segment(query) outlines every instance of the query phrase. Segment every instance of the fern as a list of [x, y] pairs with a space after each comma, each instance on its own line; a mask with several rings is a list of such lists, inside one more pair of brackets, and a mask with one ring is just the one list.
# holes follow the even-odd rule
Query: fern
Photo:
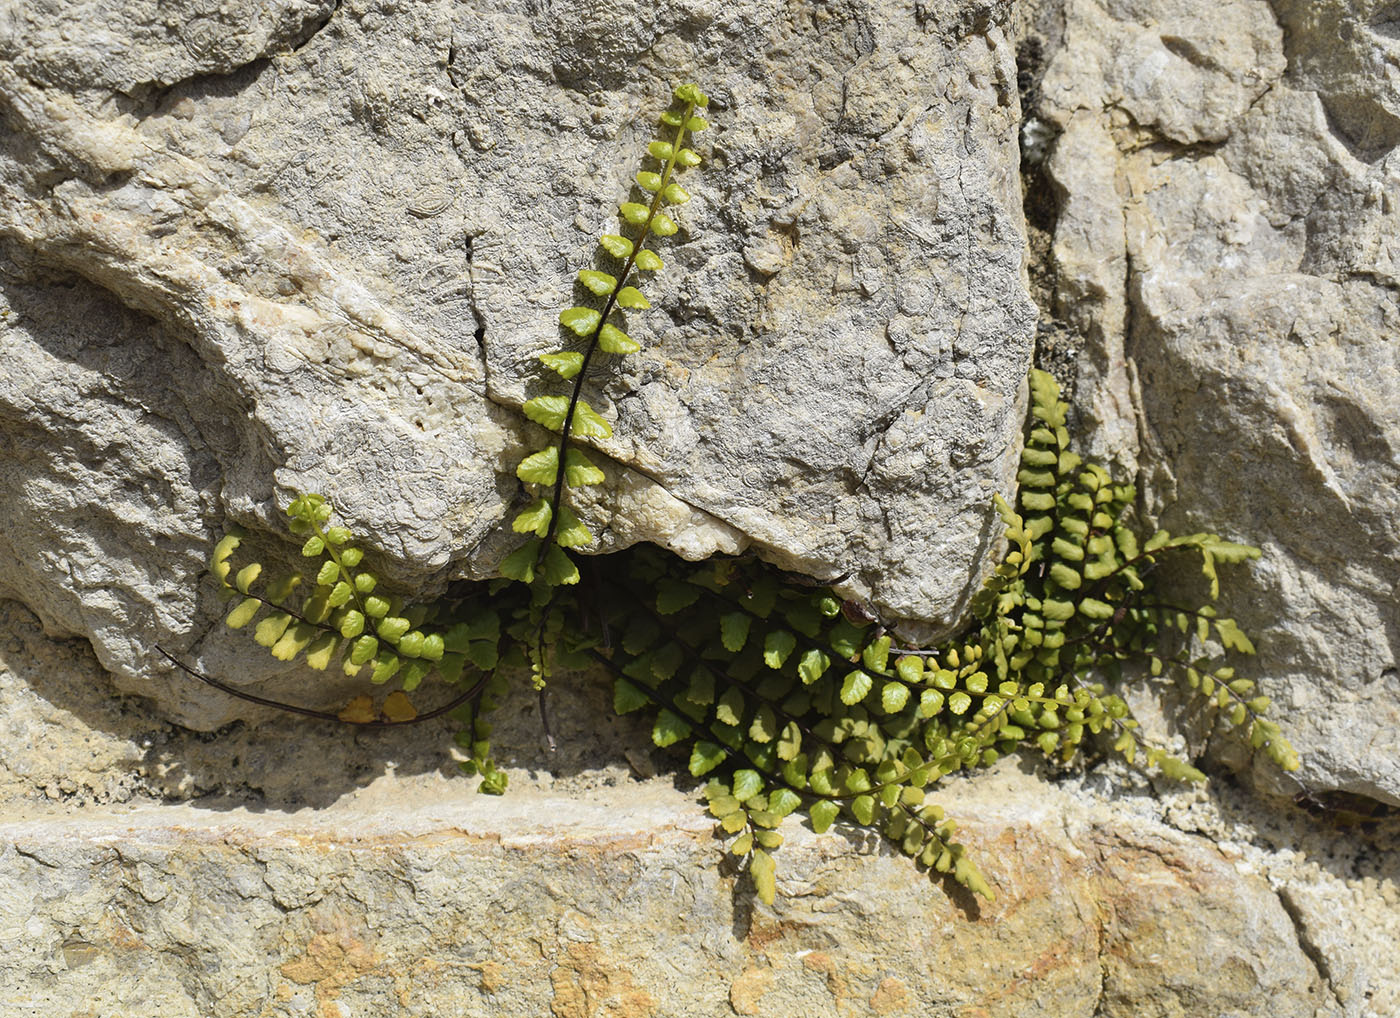
[[[326, 525], [330, 506], [317, 496], [300, 497], [288, 511], [315, 569], [281, 579], [259, 595], [260, 565], [232, 566], [240, 538], [226, 537], [216, 549], [214, 570], [235, 601], [227, 622], [240, 628], [267, 611], [256, 638], [284, 660], [302, 654], [312, 666], [326, 668], [337, 652], [351, 673], [373, 662], [372, 680], [396, 679], [410, 692], [434, 668], [451, 683], [478, 669], [482, 695], [462, 711], [468, 771], [483, 773], [483, 791], [503, 791], [505, 777], [490, 760], [486, 712], [505, 687], [503, 663], [523, 663], [540, 646], [556, 668], [601, 667], [612, 675], [616, 712], [649, 711], [654, 744], [681, 750], [692, 775], [711, 778], [704, 795], [732, 852], [744, 858], [761, 899], [773, 900], [780, 820], [800, 809], [819, 833], [841, 818], [878, 831], [922, 865], [990, 898], [993, 890], [954, 836], [955, 823], [926, 796], [941, 778], [1027, 748], [1069, 764], [1093, 742], [1177, 780], [1203, 780], [1199, 770], [1144, 740], [1118, 687], [1125, 663], [1139, 662], [1150, 675], [1172, 670], [1220, 719], [1286, 770], [1299, 764], [1249, 680], [1236, 677], [1228, 658], [1254, 650], [1235, 622], [1217, 611], [1218, 565], [1254, 559], [1258, 550], [1203, 533], [1178, 538], [1160, 530], [1143, 539], [1123, 520], [1135, 493], [1070, 450], [1063, 403], [1052, 378], [1032, 374], [1032, 423], [1023, 453], [1018, 507], [993, 499], [1006, 527], [1007, 553], [973, 603], [974, 623], [965, 633], [932, 649], [906, 646], [828, 590], [796, 586], [762, 563], [731, 559], [690, 565], [650, 547], [617, 556], [587, 608], [617, 639], [585, 631], [583, 606], [570, 594], [558, 596], [541, 639], [537, 605], [520, 584], [480, 584], [466, 598], [409, 608], [393, 597], [373, 602], [375, 585], [343, 531]], [[1206, 600], [1193, 606], [1165, 599], [1153, 583], [1159, 563], [1195, 555], [1209, 583]], [[375, 617], [379, 648], [367, 657], [356, 614]], [[309, 591], [300, 602], [289, 595], [305, 584]]]
[[[301, 495], [287, 509], [306, 567], [270, 579], [259, 562], [236, 563], [245, 535], [231, 532], [215, 548], [213, 569], [232, 605], [225, 622], [236, 629], [256, 623], [254, 638], [277, 658], [398, 683], [377, 714], [367, 697], [351, 701], [342, 720], [409, 719], [416, 710], [408, 698], [431, 673], [459, 689], [463, 769], [482, 776], [481, 791], [502, 792], [507, 780], [491, 758], [489, 711], [524, 665], [538, 687], [553, 670], [601, 669], [611, 676], [616, 713], [647, 712], [655, 745], [681, 754], [693, 776], [709, 778], [703, 794], [731, 853], [743, 860], [760, 899], [773, 901], [782, 818], [800, 810], [819, 833], [840, 819], [878, 831], [919, 864], [991, 899], [993, 890], [955, 835], [956, 823], [926, 797], [944, 777], [1028, 748], [1067, 765], [1095, 744], [1174, 779], [1203, 781], [1197, 768], [1144, 739], [1120, 691], [1128, 675], [1176, 674], [1205, 707], [1285, 770], [1299, 763], [1250, 681], [1236, 676], [1230, 659], [1255, 650], [1247, 635], [1216, 609], [1220, 566], [1256, 558], [1259, 550], [1207, 534], [1138, 533], [1128, 522], [1136, 492], [1071, 450], [1064, 403], [1050, 375], [1031, 372], [1031, 420], [1022, 456], [1016, 508], [998, 495], [993, 503], [1005, 526], [1007, 552], [973, 602], [970, 628], [936, 647], [909, 646], [831, 590], [797, 586], [757, 560], [718, 559], [696, 565], [644, 546], [613, 557], [584, 605], [575, 591], [580, 569], [568, 553], [594, 540], [569, 504], [570, 491], [603, 478], [573, 439], [608, 437], [611, 427], [581, 396], [594, 354], [625, 355], [639, 348], [612, 317], [618, 309], [645, 310], [648, 301], [629, 279], [662, 266], [645, 241], [677, 232], [664, 207], [687, 200], [674, 175], [699, 161], [685, 139], [707, 125], [695, 114], [708, 100], [695, 86], [682, 86], [662, 121], [668, 137], [648, 147], [655, 166], [636, 175], [647, 202], [622, 203], [623, 233], [601, 238], [602, 262], [577, 277], [602, 307], [572, 306], [559, 319], [584, 345], [543, 354], [540, 360], [572, 386], [568, 395], [536, 396], [523, 412], [556, 436], [521, 460], [516, 473], [533, 495], [512, 526], [530, 537], [501, 563], [503, 578], [429, 605], [412, 605], [382, 591], [347, 530], [330, 524], [332, 506], [319, 495]], [[1205, 599], [1184, 605], [1157, 590], [1158, 565], [1194, 555], [1208, 581]]]
[[[621, 647], [596, 659], [614, 672], [617, 711], [651, 710], [656, 744], [689, 743], [691, 774], [723, 773], [704, 792], [734, 853], [746, 857], [761, 898], [773, 896], [772, 849], [782, 842], [774, 827], [784, 815], [801, 807], [819, 832], [841, 817], [880, 831], [905, 853], [988, 898], [992, 890], [952, 835], [955, 825], [925, 796], [940, 778], [1027, 747], [1068, 764], [1094, 740], [1175, 780], [1204, 780], [1197, 768], [1142, 740], [1125, 700], [1105, 686], [1131, 660], [1177, 672], [1227, 726], [1242, 727], [1250, 743], [1287, 770], [1299, 766], [1293, 750], [1263, 714], [1269, 703], [1228, 665], [1229, 653], [1253, 653], [1249, 639], [1210, 603], [1218, 596], [1217, 563], [1251, 560], [1259, 551], [1205, 533], [1176, 538], [1161, 530], [1142, 541], [1123, 520], [1135, 492], [1070, 451], [1063, 403], [1049, 374], [1032, 373], [1032, 424], [1023, 455], [1019, 513], [998, 496], [994, 503], [1007, 528], [1008, 552], [973, 603], [974, 625], [962, 635], [930, 650], [904, 646], [859, 613], [847, 612], [834, 592], [785, 585], [772, 569], [730, 562], [683, 566], [652, 552], [650, 565], [625, 589], [626, 605], [650, 604], [649, 612], [623, 612]], [[1158, 563], [1194, 553], [1211, 583], [1207, 602], [1190, 608], [1166, 601], [1152, 583]], [[1220, 646], [1216, 656], [1203, 653], [1212, 639]]]
[[543, 395], [526, 401], [522, 409], [528, 418], [559, 436], [549, 444], [522, 458], [516, 476], [539, 494], [514, 518], [513, 531], [533, 535], [501, 562], [501, 575], [533, 585], [532, 639], [527, 645], [535, 687], [542, 688], [550, 671], [543, 635], [549, 623], [555, 587], [578, 583], [580, 571], [564, 549], [588, 546], [595, 538], [567, 502], [568, 489], [601, 484], [606, 475], [573, 443], [575, 438], [610, 438], [613, 428], [581, 395], [594, 354], [623, 356], [637, 352], [641, 347], [612, 316], [621, 310], [646, 311], [651, 303], [631, 281], [643, 271], [657, 272], [664, 266], [661, 257], [645, 246], [651, 236], [666, 237], [678, 232], [679, 227], [664, 208], [689, 202], [690, 196], [674, 178], [680, 170], [700, 165], [701, 157], [686, 145], [687, 138], [709, 126], [695, 111], [708, 106], [708, 97], [693, 83], [675, 89], [673, 107], [661, 116], [662, 139], [652, 141], [646, 151], [657, 168], [639, 171], [635, 178], [642, 202], [623, 202], [619, 208], [621, 233], [602, 235], [598, 245], [601, 268], [585, 268], [576, 275], [580, 286], [602, 302], [601, 309], [583, 305], [568, 308], [559, 315], [560, 328], [583, 342], [582, 350], [558, 350], [539, 355], [543, 365], [573, 385], [569, 396]]
[[569, 396], [547, 395], [529, 399], [522, 408], [529, 419], [558, 434], [557, 440], [521, 460], [516, 476], [540, 493], [513, 521], [514, 532], [534, 534], [501, 563], [500, 570], [505, 577], [552, 587], [577, 583], [580, 573], [563, 549], [588, 546], [595, 538], [567, 504], [567, 489], [602, 483], [604, 475], [573, 442], [573, 438], [611, 438], [611, 425], [582, 398], [583, 384], [595, 353], [622, 356], [637, 352], [641, 346], [612, 319], [616, 310], [641, 311], [652, 307], [640, 289], [631, 284], [635, 273], [660, 271], [664, 264], [658, 254], [644, 246], [652, 235], [668, 238], [680, 229], [664, 208], [688, 202], [691, 197], [674, 178], [681, 169], [698, 166], [702, 158], [686, 145], [687, 137], [709, 126], [695, 111], [708, 105], [708, 98], [692, 83], [674, 90], [675, 108], [661, 116], [664, 139], [651, 142], [647, 151], [657, 168], [636, 173], [636, 184], [645, 202], [623, 202], [619, 208], [623, 232], [603, 235], [598, 243], [603, 268], [585, 268], [577, 274], [579, 284], [603, 303], [601, 308], [574, 305], [559, 314], [560, 327], [584, 342], [582, 350], [558, 350], [539, 355], [542, 364], [573, 385]]
[[236, 528], [216, 543], [210, 566], [224, 597], [234, 604], [223, 620], [230, 628], [241, 629], [255, 622], [254, 640], [281, 661], [300, 659], [312, 669], [324, 670], [337, 662], [346, 675], [359, 676], [369, 669], [369, 682], [382, 685], [393, 679], [399, 687], [376, 712], [368, 697], [356, 697], [339, 715], [347, 723], [411, 720], [418, 712], [408, 697], [431, 672], [447, 683], [462, 685], [476, 672], [483, 678], [457, 715], [466, 727], [458, 740], [468, 752], [468, 772], [482, 774], [484, 792], [505, 791], [506, 777], [490, 758], [489, 727], [479, 716], [501, 693], [505, 678], [497, 673], [502, 635], [498, 610], [486, 590], [475, 590], [470, 597], [407, 606], [401, 596], [381, 593], [377, 576], [363, 565], [363, 551], [352, 544], [349, 530], [329, 525], [333, 506], [319, 494], [304, 494], [287, 506], [290, 533], [304, 539], [300, 552], [307, 568], [274, 574], [257, 560], [234, 564], [247, 535]]

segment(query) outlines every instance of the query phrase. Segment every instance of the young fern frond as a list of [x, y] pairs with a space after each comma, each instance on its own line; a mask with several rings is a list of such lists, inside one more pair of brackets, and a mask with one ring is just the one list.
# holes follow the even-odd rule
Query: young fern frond
[[570, 396], [546, 395], [530, 399], [522, 406], [528, 418], [559, 435], [552, 444], [525, 457], [517, 470], [518, 478], [541, 493], [514, 518], [513, 530], [534, 535], [501, 563], [501, 574], [510, 578], [551, 587], [578, 583], [579, 571], [563, 549], [590, 545], [594, 537], [565, 502], [568, 488], [600, 484], [605, 476], [574, 444], [574, 438], [606, 438], [612, 435], [611, 425], [581, 396], [588, 368], [596, 353], [623, 356], [637, 352], [641, 346], [612, 319], [616, 310], [646, 310], [652, 305], [633, 281], [642, 271], [658, 272], [663, 266], [659, 255], [644, 246], [651, 236], [673, 236], [680, 228], [663, 208], [687, 202], [690, 196], [673, 178], [681, 169], [699, 165], [702, 158], [685, 144], [688, 138], [709, 125], [695, 112], [708, 106], [708, 97], [694, 84], [674, 89], [674, 105], [661, 118], [664, 138], [650, 143], [647, 152], [658, 168], [639, 172], [635, 179], [646, 201], [621, 203], [618, 214], [625, 225], [621, 233], [603, 235], [598, 244], [608, 261], [621, 263], [616, 273], [589, 267], [578, 272], [578, 282], [603, 303], [601, 308], [574, 305], [559, 315], [560, 326], [583, 341], [583, 350], [557, 350], [540, 355], [541, 363], [572, 384]]

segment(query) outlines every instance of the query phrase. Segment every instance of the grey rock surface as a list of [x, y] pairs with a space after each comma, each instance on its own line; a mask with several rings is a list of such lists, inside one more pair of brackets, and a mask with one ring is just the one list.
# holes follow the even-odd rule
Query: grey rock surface
[[223, 74], [274, 52], [297, 48], [324, 24], [337, 5], [336, 0], [278, 0], [257, 4], [218, 4], [207, 2], [162, 3], [157, 0], [136, 0], [119, 4], [93, 0], [30, 0], [21, 7], [12, 4], [5, 9], [4, 34], [0, 38], [0, 56], [31, 83], [89, 95], [96, 100], [110, 100], [113, 94], [147, 98], [164, 88], [198, 75]]
[[[1392, 74], [1381, 73], [1400, 53], [1384, 4], [1179, 0], [1099, 3], [1072, 0], [1062, 6], [1062, 37], [1045, 70], [1035, 114], [1060, 131], [1045, 168], [1062, 200], [1053, 245], [1057, 314], [1084, 337], [1077, 399], [1097, 453], [1138, 472], [1146, 513], [1174, 531], [1215, 530], [1265, 549], [1229, 606], [1261, 640], [1255, 675], [1278, 704], [1295, 744], [1308, 747], [1301, 778], [1309, 787], [1341, 789], [1400, 803], [1400, 312], [1400, 155], [1393, 130], [1398, 95]], [[1262, 768], [1257, 776], [1282, 792], [1291, 788]]]
[[[274, 2], [0, 2], [0, 987], [0, 1015], [639, 1017], [681, 1014], [1390, 1018], [1399, 1011], [1400, 872], [1395, 811], [1328, 789], [1399, 802], [1400, 436], [1397, 346], [1395, 19], [1386, 3], [1201, 0], [763, 4]], [[555, 345], [572, 278], [625, 192], [656, 108], [679, 79], [699, 80], [716, 100], [702, 168], [637, 335], [647, 349], [597, 381], [595, 404], [617, 423], [600, 498], [584, 507], [604, 551], [651, 540], [690, 556], [752, 548], [791, 570], [845, 579], [849, 593], [938, 629], [955, 620], [998, 550], [988, 498], [1011, 487], [1031, 337], [1016, 136], [1056, 190], [1046, 265], [1030, 266], [1076, 359], [1078, 422], [1096, 454], [1139, 477], [1143, 514], [1177, 531], [1207, 528], [1265, 546], [1264, 561], [1230, 576], [1231, 609], [1259, 639], [1258, 677], [1304, 758], [1300, 807], [1216, 781], [1205, 791], [1158, 788], [1112, 766], [1058, 779], [1015, 759], [938, 792], [1000, 897], [981, 905], [858, 832], [785, 825], [777, 904], [766, 908], [726, 864], [680, 767], [587, 676], [551, 684], [552, 752], [527, 689], [502, 706], [494, 739], [512, 781], [508, 798], [478, 797], [445, 751], [453, 725], [349, 734], [236, 702], [162, 669], [156, 643], [269, 696], [335, 710], [351, 685], [283, 667], [222, 628], [200, 571], [227, 520], [280, 533], [279, 506], [296, 487], [325, 490], [379, 550], [379, 570], [428, 596], [453, 577], [489, 575], [507, 548], [516, 459], [538, 437], [517, 410], [539, 383], [534, 354]], [[1014, 20], [1042, 50], [1022, 67], [1031, 120], [1018, 104]], [[1291, 796], [1299, 787], [1260, 769], [1256, 785]]]
[[1285, 48], [1291, 80], [1298, 86], [1314, 92], [1331, 123], [1331, 131], [1359, 160], [1378, 163], [1400, 143], [1400, 90], [1393, 69], [1400, 52], [1400, 18], [1393, 4], [1380, 0], [1271, 0], [1271, 5], [1285, 34]]
[[[713, 127], [667, 268], [649, 289], [657, 309], [632, 325], [646, 350], [598, 376], [591, 401], [616, 424], [605, 452], [609, 481], [582, 506], [604, 552], [646, 539], [693, 557], [752, 548], [789, 569], [832, 578], [886, 614], [954, 624], [997, 550], [990, 494], [1011, 489], [1034, 311], [1025, 292], [1015, 148], [1018, 119], [1013, 47], [975, 3], [925, 10], [846, 3], [775, 17], [767, 4], [489, 6], [353, 2], [8, 6], [0, 20], [0, 242], [2, 249], [0, 420], [10, 445], [0, 456], [0, 592], [26, 601], [55, 629], [87, 636], [124, 688], [161, 696], [185, 723], [213, 727], [233, 715], [164, 686], [157, 642], [228, 675], [233, 658], [194, 582], [207, 543], [230, 520], [269, 530], [294, 488], [327, 493], [399, 583], [430, 595], [452, 577], [488, 577], [516, 539], [503, 524], [523, 496], [512, 469], [540, 438], [517, 408], [547, 386], [534, 355], [559, 344], [558, 314], [628, 186], [672, 83], [694, 77], [714, 95]], [[259, 662], [238, 680], [266, 679], [272, 665]]]

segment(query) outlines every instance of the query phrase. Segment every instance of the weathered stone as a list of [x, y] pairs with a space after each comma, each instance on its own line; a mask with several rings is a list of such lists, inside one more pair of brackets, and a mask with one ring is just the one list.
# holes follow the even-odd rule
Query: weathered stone
[[[1098, 815], [1010, 770], [962, 790], [966, 838], [1001, 891], [999, 903], [979, 906], [916, 872], [907, 860], [860, 841], [786, 825], [776, 906], [754, 903], [742, 877], [720, 874], [707, 822], [675, 790], [653, 783], [571, 798], [525, 793], [494, 801], [398, 781], [372, 787], [363, 802], [302, 815], [167, 806], [96, 816], [38, 816], [0, 824], [0, 962], [14, 1015], [47, 1014], [55, 1006], [218, 1018], [227, 1015], [602, 1015], [847, 1014], [1120, 1015], [1225, 1013], [1280, 1018], [1380, 1014], [1338, 1004], [1299, 942], [1289, 914], [1249, 860], [1151, 822]], [[1377, 969], [1360, 984], [1368, 993], [1389, 992], [1390, 976]], [[1385, 910], [1374, 889], [1364, 901], [1368, 915]]]
[[[1400, 357], [1396, 259], [1400, 162], [1388, 139], [1396, 90], [1386, 76], [1361, 74], [1394, 52], [1379, 5], [1277, 3], [1281, 26], [1263, 1], [1070, 2], [1064, 5], [1064, 35], [1046, 70], [1037, 114], [1062, 129], [1046, 168], [1063, 196], [1054, 244], [1060, 314], [1088, 339], [1076, 392], [1097, 453], [1139, 470], [1146, 512], [1175, 531], [1215, 530], [1264, 547], [1264, 561], [1236, 579], [1230, 608], [1259, 640], [1260, 658], [1248, 671], [1274, 699], [1294, 743], [1307, 748], [1301, 778], [1309, 787], [1342, 789], [1400, 802], [1400, 672]], [[1282, 792], [1297, 789], [1262, 767], [1257, 776]]]
[[[215, 606], [192, 591], [203, 550], [228, 518], [268, 530], [293, 489], [326, 492], [400, 583], [431, 596], [452, 576], [489, 576], [517, 537], [501, 525], [523, 494], [512, 469], [540, 437], [517, 408], [547, 385], [534, 355], [559, 343], [558, 313], [629, 182], [672, 83], [693, 76], [714, 95], [713, 123], [669, 265], [648, 287], [658, 310], [634, 322], [645, 351], [599, 374], [592, 402], [616, 422], [604, 485], [581, 501], [603, 552], [648, 539], [691, 557], [753, 548], [789, 569], [834, 578], [884, 612], [947, 627], [960, 616], [995, 553], [990, 494], [1011, 489], [1033, 310], [1024, 292], [1015, 146], [1018, 121], [1012, 46], [972, 2], [925, 10], [843, 4], [775, 17], [769, 5], [618, 5], [549, 11], [441, 4], [193, 4], [56, 6], [9, 17], [0, 28], [0, 169], [5, 277], [0, 419], [21, 450], [0, 456], [7, 501], [0, 524], [0, 592], [26, 600], [55, 628], [89, 637], [127, 690], [160, 692], [158, 642], [230, 674], [221, 635], [206, 639]], [[217, 725], [231, 714], [184, 696], [177, 715], [189, 724]], [[237, 677], [256, 682], [274, 670], [262, 661]]]
[[[1000, 897], [988, 905], [922, 875], [870, 835], [785, 825], [775, 906], [763, 907], [720, 856], [694, 795], [633, 719], [612, 717], [606, 687], [571, 677], [550, 685], [556, 752], [546, 750], [530, 690], [503, 706], [495, 739], [513, 784], [505, 800], [474, 796], [443, 751], [448, 725], [356, 734], [250, 710], [179, 676], [151, 679], [158, 641], [229, 679], [312, 706], [343, 703], [350, 685], [281, 668], [220, 627], [195, 578], [227, 516], [269, 530], [290, 489], [324, 489], [383, 552], [382, 569], [429, 596], [451, 576], [489, 574], [508, 545], [515, 459], [537, 438], [518, 414], [581, 259], [624, 192], [652, 114], [676, 79], [698, 78], [715, 96], [714, 131], [651, 315], [632, 329], [648, 348], [599, 385], [598, 405], [619, 421], [602, 498], [584, 505], [607, 549], [651, 539], [691, 556], [753, 547], [791, 569], [834, 576], [884, 610], [949, 623], [997, 551], [986, 500], [1009, 488], [1028, 340], [1014, 146], [1019, 117], [1000, 3], [636, 6], [344, 3], [35, 4], [0, 11], [0, 435], [0, 592], [33, 606], [57, 641], [13, 601], [0, 604], [0, 968], [14, 1014], [659, 1016], [669, 1014], [1244, 1015], [1389, 1018], [1400, 1006], [1393, 956], [1400, 920], [1393, 819], [1316, 810], [1319, 820], [1221, 788], [1103, 798], [1099, 773], [1057, 784], [1012, 762], [937, 791]], [[1076, 394], [1094, 451], [1141, 475], [1144, 511], [1176, 529], [1215, 528], [1267, 548], [1232, 610], [1261, 638], [1260, 677], [1304, 755], [1306, 783], [1395, 797], [1397, 532], [1393, 90], [1380, 68], [1393, 36], [1384, 6], [1251, 0], [1068, 0], [1027, 141], [1059, 131], [1047, 169], [1062, 193], [1053, 247], [1062, 322], [1086, 339]], [[155, 702], [112, 696], [107, 671]]]
[[199, 75], [226, 74], [274, 52], [289, 50], [303, 44], [331, 16], [336, 0], [278, 0], [257, 4], [224, 4], [146, 0], [116, 4], [93, 0], [28, 0], [22, 8], [10, 8], [0, 30], [0, 57], [31, 83], [93, 94], [100, 101], [113, 93], [139, 97]]
[[1389, 961], [1400, 925], [1394, 834], [1344, 834], [1218, 789], [1215, 794], [1128, 795], [1105, 801], [1093, 781], [1056, 785], [1011, 763], [938, 792], [999, 895], [992, 905], [927, 876], [867, 833], [837, 829], [821, 837], [789, 820], [779, 859], [779, 897], [772, 909], [754, 901], [746, 878], [726, 867], [695, 795], [666, 777], [634, 781], [622, 759], [646, 737], [624, 718], [602, 723], [609, 693], [594, 683], [556, 683], [558, 753], [542, 749], [527, 690], [498, 713], [513, 786], [504, 799], [475, 795], [470, 782], [438, 772], [445, 733], [434, 727], [355, 735], [286, 718], [197, 737], [105, 693], [98, 664], [80, 640], [52, 641], [15, 602], [0, 602], [0, 702], [7, 750], [0, 762], [0, 964], [8, 1015], [84, 1014], [241, 1015], [563, 1015], [886, 1014], [1077, 1015], [1208, 1014], [1380, 1018], [1400, 1003], [1400, 981]]
[[1281, 32], [1264, 0], [1226, 0], [1209, 5], [1193, 0], [1069, 0], [1062, 5], [1064, 22], [1062, 42], [1042, 81], [1042, 114], [1064, 119], [1077, 110], [1120, 111], [1123, 119], [1163, 140], [1186, 145], [1226, 140], [1239, 119], [1284, 71]]
[[1294, 85], [1314, 92], [1336, 127], [1334, 132], [1359, 159], [1371, 162], [1381, 160], [1400, 144], [1400, 91], [1393, 68], [1400, 55], [1400, 18], [1393, 4], [1380, 0], [1271, 0], [1271, 5], [1285, 31], [1285, 53], [1289, 62], [1290, 76]]

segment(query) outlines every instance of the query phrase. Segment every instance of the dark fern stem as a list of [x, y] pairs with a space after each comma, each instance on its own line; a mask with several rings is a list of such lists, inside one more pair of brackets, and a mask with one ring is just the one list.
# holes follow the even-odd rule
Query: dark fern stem
[[670, 140], [651, 141], [647, 152], [660, 171], [642, 170], [635, 177], [648, 203], [623, 202], [618, 210], [626, 231], [636, 235], [606, 234], [598, 244], [609, 259], [622, 261], [621, 270], [615, 275], [592, 267], [578, 272], [578, 282], [604, 302], [601, 310], [584, 306], [571, 307], [560, 313], [560, 325], [584, 340], [583, 351], [556, 350], [540, 356], [541, 363], [572, 384], [569, 396], [541, 396], [528, 400], [522, 408], [529, 419], [559, 434], [555, 442], [521, 460], [516, 474], [523, 482], [545, 491], [515, 517], [513, 530], [534, 535], [500, 564], [502, 575], [532, 585], [536, 618], [529, 654], [534, 682], [541, 691], [541, 719], [546, 718], [543, 688], [551, 667], [545, 637], [556, 602], [556, 587], [577, 584], [580, 571], [563, 549], [591, 545], [594, 536], [566, 503], [567, 488], [600, 484], [605, 476], [575, 444], [575, 437], [606, 438], [612, 435], [611, 425], [582, 398], [584, 380], [595, 354], [628, 355], [641, 347], [611, 319], [615, 309], [646, 310], [651, 303], [629, 280], [642, 271], [659, 271], [663, 264], [659, 255], [643, 246], [651, 235], [671, 236], [680, 229], [662, 207], [687, 202], [691, 196], [673, 178], [680, 169], [699, 165], [702, 157], [685, 145], [687, 137], [709, 126], [695, 111], [708, 105], [708, 98], [693, 84], [675, 89], [673, 107], [661, 116], [662, 128]]
[[644, 310], [651, 306], [644, 294], [628, 281], [636, 271], [659, 271], [664, 263], [657, 254], [643, 246], [651, 234], [667, 238], [680, 229], [662, 207], [687, 202], [691, 196], [673, 178], [679, 169], [700, 165], [701, 157], [685, 145], [686, 137], [709, 126], [695, 111], [706, 106], [709, 99], [693, 84], [675, 89], [675, 107], [660, 118], [671, 140], [654, 140], [648, 147], [649, 156], [659, 164], [660, 172], [644, 170], [635, 175], [639, 189], [651, 196], [647, 204], [623, 202], [618, 213], [628, 229], [635, 228], [636, 237], [613, 234], [604, 235], [598, 244], [608, 256], [623, 263], [617, 276], [592, 268], [579, 271], [578, 282], [604, 302], [601, 310], [584, 306], [571, 307], [560, 314], [560, 325], [585, 341], [582, 352], [559, 350], [541, 355], [542, 364], [573, 383], [569, 396], [538, 396], [523, 405], [526, 417], [559, 434], [556, 442], [522, 459], [516, 474], [522, 481], [547, 491], [518, 514], [512, 526], [518, 532], [536, 535], [504, 560], [500, 570], [506, 577], [553, 587], [577, 583], [580, 573], [562, 549], [591, 544], [593, 536], [566, 504], [567, 488], [601, 483], [603, 475], [576, 446], [575, 437], [608, 438], [612, 427], [581, 397], [587, 369], [596, 353], [628, 355], [641, 347], [610, 319], [615, 309]]
[[[621, 294], [627, 294], [623, 306], [633, 309], [644, 309], [650, 306], [637, 288], [627, 285], [648, 236], [666, 199], [677, 203], [689, 201], [689, 196], [670, 180], [681, 157], [686, 156], [685, 165], [698, 165], [701, 157], [684, 147], [687, 133], [703, 129], [707, 125], [694, 115], [695, 107], [707, 105], [707, 98], [691, 85], [676, 90], [676, 101], [683, 106], [676, 119], [674, 141], [654, 143], [650, 151], [663, 164], [659, 179], [653, 182], [644, 170], [645, 179], [638, 182], [644, 191], [654, 189], [646, 214], [613, 286], [609, 289], [597, 323], [588, 336], [579, 369], [574, 379], [569, 404], [561, 430], [558, 445], [558, 462], [566, 462], [572, 430], [589, 364], [600, 343], [603, 330], [609, 327], [609, 318]], [[559, 524], [566, 472], [559, 472], [550, 501], [553, 512], [543, 542], [546, 546], [554, 537]], [[609, 353], [628, 353], [626, 338], [610, 335]], [[646, 261], [654, 271], [661, 268], [660, 259], [653, 255]], [[668, 225], [664, 236], [675, 232], [671, 219], [663, 214], [661, 221]], [[614, 241], [609, 253], [614, 255], [623, 247]], [[590, 282], [599, 282], [597, 275], [589, 274]], [[623, 213], [623, 218], [630, 223], [634, 217]]]

